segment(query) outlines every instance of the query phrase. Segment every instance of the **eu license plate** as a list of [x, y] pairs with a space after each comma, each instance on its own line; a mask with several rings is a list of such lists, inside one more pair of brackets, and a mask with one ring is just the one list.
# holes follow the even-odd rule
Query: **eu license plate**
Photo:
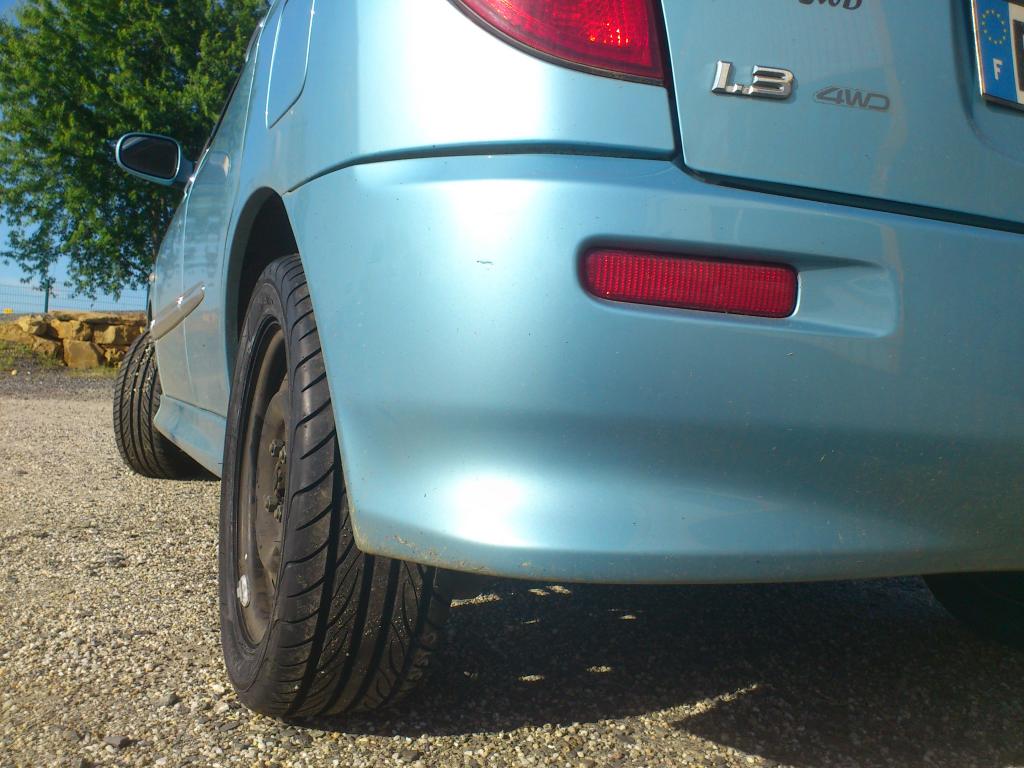
[[1024, 110], [1024, 0], [972, 0], [973, 17], [981, 88], [982, 94], [988, 99]]

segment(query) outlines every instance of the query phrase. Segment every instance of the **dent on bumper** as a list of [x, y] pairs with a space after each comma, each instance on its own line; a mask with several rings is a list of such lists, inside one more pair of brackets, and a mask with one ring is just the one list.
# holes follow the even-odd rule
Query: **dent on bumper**
[[[1024, 264], [1018, 235], [714, 187], [695, 181], [668, 162], [561, 156], [499, 156], [407, 160], [348, 168], [310, 183], [287, 197], [310, 283], [330, 379], [359, 544], [367, 551], [458, 569], [505, 575], [585, 581], [654, 582], [813, 579], [1024, 567], [1021, 466], [1024, 425], [1021, 403]], [[800, 269], [800, 301], [794, 317], [781, 321], [609, 304], [585, 295], [577, 275], [580, 255], [594, 244], [785, 262]]]

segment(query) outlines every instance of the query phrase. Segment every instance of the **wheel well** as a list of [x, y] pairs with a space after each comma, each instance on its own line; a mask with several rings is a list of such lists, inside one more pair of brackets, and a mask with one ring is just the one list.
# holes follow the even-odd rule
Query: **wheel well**
[[257, 281], [264, 269], [275, 260], [298, 252], [296, 241], [282, 198], [271, 190], [264, 190], [251, 198], [240, 218], [235, 240], [236, 246], [232, 248], [232, 264], [229, 274], [229, 290], [233, 289], [234, 301], [229, 300], [226, 308], [229, 321], [225, 324], [228, 335], [228, 348], [231, 352], [232, 365], [246, 311]]

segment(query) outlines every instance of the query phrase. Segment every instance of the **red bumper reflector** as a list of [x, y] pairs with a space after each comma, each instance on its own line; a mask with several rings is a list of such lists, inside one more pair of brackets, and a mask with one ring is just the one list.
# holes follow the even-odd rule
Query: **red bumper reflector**
[[600, 250], [587, 253], [584, 264], [584, 278], [587, 291], [606, 300], [717, 312], [779, 318], [789, 317], [795, 309], [797, 296], [797, 274], [793, 268], [779, 265], [708, 260], [617, 250]]

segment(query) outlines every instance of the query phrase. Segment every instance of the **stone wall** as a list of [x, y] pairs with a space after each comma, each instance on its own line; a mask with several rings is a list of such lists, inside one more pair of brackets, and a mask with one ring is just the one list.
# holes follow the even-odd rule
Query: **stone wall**
[[143, 313], [54, 312], [46, 315], [25, 315], [12, 322], [0, 322], [0, 340], [22, 344], [39, 353], [57, 360], [72, 368], [90, 368], [104, 366], [117, 366], [124, 357], [128, 347], [146, 328], [146, 317]]

